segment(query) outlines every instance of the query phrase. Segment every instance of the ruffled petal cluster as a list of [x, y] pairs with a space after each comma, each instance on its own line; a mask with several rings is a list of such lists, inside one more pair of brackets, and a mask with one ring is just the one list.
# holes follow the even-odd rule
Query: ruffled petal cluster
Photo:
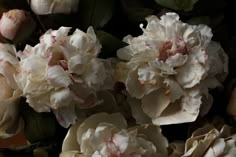
[[121, 61], [117, 64], [116, 73], [116, 78], [125, 84], [127, 90], [130, 96], [141, 101], [141, 105], [143, 112], [151, 118], [154, 124], [164, 125], [169, 124], [189, 122], [195, 121], [199, 114], [205, 115], [211, 107], [212, 98], [208, 90], [219, 86], [226, 76], [228, 71], [227, 67], [228, 59], [224, 51], [218, 43], [211, 41], [212, 35], [211, 29], [204, 25], [190, 25], [179, 20], [179, 16], [174, 13], [167, 13], [159, 19], [154, 16], [147, 17], [147, 26], [140, 25], [144, 33], [137, 37], [128, 36], [123, 39], [129, 45], [118, 50], [117, 55]]
[[160, 129], [158, 126], [150, 125], [144, 125], [127, 129], [127, 125], [126, 121], [122, 115], [118, 113], [109, 115], [105, 113], [99, 113], [91, 116], [85, 120], [81, 123], [77, 123], [75, 126], [71, 127], [63, 143], [62, 154], [61, 152], [60, 157], [71, 157], [76, 155], [86, 157], [106, 157], [110, 156], [125, 157], [146, 157], [167, 156], [167, 150], [166, 148], [168, 144], [166, 140], [162, 134]]
[[229, 157], [234, 157], [236, 154], [236, 135], [232, 128], [226, 125], [225, 124], [222, 128], [218, 129], [213, 126], [209, 124], [200, 128], [193, 132], [192, 136], [184, 143], [176, 142], [178, 143], [173, 143], [171, 144], [171, 148], [170, 157], [196, 157], [200, 156], [205, 157], [222, 157], [220, 156]]
[[24, 51], [18, 53], [20, 60], [18, 70], [19, 71], [15, 77], [17, 83], [19, 87], [23, 92], [23, 96], [25, 96], [30, 106], [38, 112], [48, 112], [52, 110], [56, 116], [58, 121], [62, 126], [67, 127], [76, 121], [75, 109], [78, 107], [83, 108], [90, 108], [102, 101], [97, 99], [96, 94], [99, 91], [108, 89], [112, 87], [112, 69], [109, 61], [97, 58], [100, 51], [101, 46], [92, 28], [88, 28], [87, 33], [85, 33], [78, 29], [71, 35], [68, 35], [70, 28], [66, 27], [62, 27], [57, 30], [50, 30], [40, 37], [40, 43], [39, 43], [33, 47], [28, 45], [25, 47]]

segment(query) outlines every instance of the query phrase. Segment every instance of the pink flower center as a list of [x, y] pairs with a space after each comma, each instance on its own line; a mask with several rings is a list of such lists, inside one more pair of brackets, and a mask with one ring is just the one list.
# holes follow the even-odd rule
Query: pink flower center
[[159, 60], [163, 61], [165, 62], [168, 58], [177, 54], [181, 54], [184, 55], [188, 53], [187, 50], [187, 48], [183, 40], [179, 38], [176, 38], [172, 41], [168, 41], [164, 42], [160, 49], [159, 50]]

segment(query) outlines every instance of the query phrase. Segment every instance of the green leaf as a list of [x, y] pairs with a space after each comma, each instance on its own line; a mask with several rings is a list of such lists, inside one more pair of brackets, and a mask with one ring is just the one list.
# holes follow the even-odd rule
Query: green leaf
[[133, 22], [140, 22], [144, 21], [146, 17], [150, 15], [155, 14], [155, 10], [154, 10], [150, 8], [146, 7], [144, 2], [139, 0], [131, 0], [127, 1], [125, 0], [121, 0], [122, 8], [124, 12], [127, 16], [128, 19]]
[[95, 28], [101, 28], [106, 24], [107, 24], [110, 19], [112, 18], [114, 6], [115, 6], [115, 0], [81, 0], [79, 4], [78, 13], [79, 17], [79, 21], [78, 21], [83, 29], [87, 29], [89, 26], [93, 26]]
[[99, 57], [105, 58], [112, 57], [116, 57], [116, 53], [117, 49], [118, 49], [127, 45], [127, 44], [120, 40], [114, 36], [106, 32], [102, 31], [96, 31], [96, 34], [102, 45], [102, 50], [100, 55], [102, 55]]
[[198, 0], [155, 0], [156, 2], [157, 3], [162, 6], [165, 7], [175, 10], [191, 11]]
[[21, 109], [21, 113], [24, 120], [24, 132], [27, 139], [28, 140], [32, 143], [36, 142], [49, 141], [53, 139], [55, 135], [57, 128], [57, 122], [53, 114], [49, 113], [38, 113], [26, 104], [25, 103], [20, 107]]

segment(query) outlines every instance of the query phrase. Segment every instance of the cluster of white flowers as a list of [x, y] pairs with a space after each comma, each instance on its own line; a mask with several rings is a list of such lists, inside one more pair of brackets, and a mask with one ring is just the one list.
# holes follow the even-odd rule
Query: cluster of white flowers
[[96, 92], [102, 90], [108, 89], [112, 87], [111, 73], [109, 62], [96, 57], [100, 51], [101, 46], [96, 37], [92, 28], [88, 28], [87, 34], [77, 29], [71, 36], [67, 35], [71, 28], [62, 27], [58, 30], [54, 31], [50, 30], [40, 37], [40, 43], [33, 47], [27, 45], [23, 52], [19, 52], [18, 55], [20, 58], [18, 72], [15, 76], [16, 81], [24, 96], [26, 96], [29, 105], [39, 112], [46, 112], [53, 110], [59, 122], [62, 126], [67, 127], [71, 124], [75, 123], [76, 118], [75, 109], [77, 106], [81, 108], [89, 108], [94, 106], [100, 102], [96, 97]]
[[[97, 92], [113, 88], [112, 75], [112, 70], [110, 61], [97, 58], [101, 48], [101, 46], [92, 28], [88, 28], [87, 34], [77, 29], [72, 35], [68, 35], [70, 28], [62, 27], [58, 30], [53, 31], [51, 30], [47, 31], [40, 39], [40, 43], [33, 47], [27, 45], [23, 52], [16, 52], [16, 51], [13, 45], [5, 45], [1, 44], [1, 87], [1, 98], [3, 109], [1, 110], [3, 118], [2, 123], [7, 122], [6, 118], [8, 117], [12, 118], [12, 123], [15, 123], [15, 119], [17, 119], [16, 108], [12, 109], [14, 105], [5, 105], [10, 103], [15, 104], [14, 100], [18, 100], [21, 96], [26, 97], [26, 100], [32, 108], [38, 112], [48, 112], [53, 111], [56, 116], [58, 121], [62, 126], [67, 127], [71, 124], [75, 124], [77, 116], [76, 113], [76, 108], [90, 108], [100, 103], [103, 101], [97, 98]], [[1, 129], [6, 130], [6, 126], [2, 126]]]
[[[90, 157], [145, 157], [168, 156], [168, 142], [161, 133], [160, 125], [190, 122], [195, 121], [199, 114], [204, 115], [209, 111], [213, 100], [207, 90], [220, 86], [227, 74], [228, 58], [218, 43], [211, 41], [212, 35], [211, 29], [204, 25], [189, 25], [180, 21], [178, 15], [174, 13], [167, 13], [159, 19], [154, 16], [147, 17], [147, 26], [140, 25], [144, 33], [137, 37], [128, 36], [123, 39], [128, 45], [117, 52], [118, 60], [102, 59], [98, 57], [101, 46], [92, 27], [89, 27], [86, 33], [77, 29], [69, 36], [71, 28], [61, 27], [57, 30], [50, 30], [40, 37], [40, 42], [34, 46], [27, 45], [23, 51], [16, 52], [14, 45], [0, 44], [0, 123], [0, 137], [8, 137], [16, 133], [22, 125], [18, 112], [20, 98], [25, 97], [28, 104], [37, 112], [53, 112], [61, 126], [68, 127], [72, 124], [64, 141], [61, 157], [73, 156]], [[203, 152], [201, 145], [207, 145], [208, 154], [217, 153], [219, 142], [222, 151], [217, 154], [236, 152], [227, 150], [236, 148], [228, 146], [231, 142], [235, 142], [235, 138], [225, 139], [222, 133], [214, 129], [209, 133], [202, 135], [197, 134], [187, 141], [185, 152], [173, 149], [173, 157], [177, 154], [188, 156], [199, 156], [199, 152]], [[97, 112], [117, 112], [125, 113], [127, 108], [140, 126], [128, 127], [126, 120], [120, 113], [110, 114]], [[99, 107], [89, 111], [97, 113], [86, 119], [79, 118], [80, 109], [89, 109], [95, 106]], [[115, 90], [114, 85], [119, 82], [125, 84], [125, 90], [119, 93]], [[72, 2], [77, 4], [77, 1], [68, 1], [68, 6]], [[35, 6], [36, 1], [31, 1], [31, 5]], [[182, 148], [182, 144], [174, 146]], [[58, 4], [57, 0], [52, 3]], [[211, 150], [208, 148], [212, 144]], [[211, 142], [209, 143], [208, 136]]]
[[[212, 104], [212, 98], [208, 91], [209, 88], [214, 88], [220, 85], [220, 83], [225, 77], [228, 71], [227, 67], [228, 59], [223, 50], [218, 43], [211, 41], [212, 35], [210, 27], [202, 25], [189, 25], [180, 21], [178, 15], [174, 13], [168, 13], [159, 19], [153, 15], [147, 18], [147, 25], [145, 29], [141, 24], [143, 34], [137, 37], [128, 36], [123, 39], [129, 45], [120, 49], [117, 54], [119, 58], [124, 61], [118, 63], [116, 71], [116, 78], [125, 84], [127, 90], [131, 97], [133, 97], [141, 101], [141, 105], [143, 112], [151, 118], [153, 123], [161, 125], [179, 123], [190, 122], [195, 121], [199, 113], [203, 114], [207, 113]], [[140, 106], [137, 103], [136, 107]]]

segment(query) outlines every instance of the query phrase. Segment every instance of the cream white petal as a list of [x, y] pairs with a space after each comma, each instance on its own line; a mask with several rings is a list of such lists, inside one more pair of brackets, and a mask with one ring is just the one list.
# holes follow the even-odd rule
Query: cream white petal
[[51, 92], [50, 97], [51, 107], [54, 109], [60, 108], [61, 107], [70, 106], [70, 104], [73, 104], [74, 100], [74, 98], [73, 100], [74, 95], [69, 88], [61, 88], [63, 89], [59, 89]]
[[76, 55], [70, 58], [69, 63], [68, 61], [68, 66], [70, 73], [77, 74], [77, 75], [81, 75], [83, 74], [88, 63], [92, 58], [92, 56], [88, 55], [79, 54], [77, 55]]
[[14, 91], [12, 97], [11, 97], [7, 99], [0, 99], [0, 109], [1, 107], [0, 114], [0, 138], [7, 138], [12, 136], [18, 133], [19, 132], [23, 125], [21, 118], [20, 120], [19, 109], [20, 96], [21, 92], [19, 90], [15, 90], [17, 91]]
[[11, 64], [15, 64], [14, 65], [18, 63], [18, 59], [16, 57], [16, 49], [14, 45], [0, 43], [0, 51], [1, 49], [0, 54], [0, 58], [5, 60], [11, 63]]
[[173, 67], [179, 67], [185, 64], [188, 58], [188, 56], [186, 55], [176, 54], [176, 55], [169, 57], [166, 61], [167, 64], [172, 66]]
[[76, 133], [77, 129], [81, 123], [83, 121], [78, 120], [80, 121], [78, 121], [73, 125], [71, 126], [66, 135], [63, 141], [62, 146], [62, 152], [73, 151], [74, 149], [74, 151], [78, 150], [79, 152], [79, 143], [78, 145], [77, 140]]
[[125, 60], [130, 60], [132, 57], [134, 55], [129, 53], [133, 51], [130, 51], [130, 47], [128, 46], [126, 47], [125, 47], [121, 49], [120, 48], [117, 52], [117, 55], [120, 59]]
[[51, 111], [50, 106], [50, 94], [49, 92], [45, 92], [47, 93], [32, 95], [26, 95], [26, 99], [27, 99], [26, 101], [29, 105], [30, 106], [36, 111], [39, 112], [49, 112]]
[[90, 27], [87, 29], [87, 33], [82, 32], [81, 30], [77, 29], [70, 38], [70, 41], [71, 45], [78, 49], [81, 53], [88, 53], [95, 56], [100, 52], [101, 46], [97, 39], [94, 31], [92, 27]]
[[159, 126], [155, 125], [142, 125], [136, 130], [138, 130], [138, 134], [145, 135], [146, 139], [146, 140], [151, 141], [152, 141], [152, 142], [156, 147], [156, 155], [159, 156], [165, 157], [165, 156], [167, 157], [168, 156], [167, 149], [166, 149], [168, 146], [168, 142], [167, 138], [164, 137], [161, 132], [161, 128]]
[[199, 113], [201, 102], [202, 104], [201, 98], [202, 100], [202, 96], [200, 95], [200, 91], [197, 89], [193, 89], [185, 92], [187, 93], [185, 95], [181, 100], [180, 104], [182, 109], [187, 112], [193, 114]]
[[138, 77], [138, 81], [139, 79], [140, 83], [145, 85], [146, 84], [153, 84], [153, 85], [157, 83], [158, 79], [156, 77], [157, 72], [154, 69], [147, 65], [142, 65], [144, 66], [140, 66], [137, 71]]
[[198, 24], [197, 29], [201, 34], [201, 44], [203, 48], [206, 48], [210, 42], [212, 37], [213, 37], [213, 32], [212, 34], [211, 28], [205, 25], [199, 25]]
[[80, 126], [77, 131], [77, 133], [78, 143], [80, 144], [82, 139], [82, 135], [84, 132], [90, 128], [94, 128], [97, 127], [98, 124], [102, 122], [105, 122], [113, 124], [119, 128], [126, 128], [127, 126], [126, 120], [124, 118], [121, 114], [115, 113], [117, 114], [112, 114], [110, 115], [106, 113], [99, 113], [94, 115], [93, 115], [86, 119]]
[[160, 76], [173, 75], [177, 74], [176, 70], [174, 69], [175, 68], [166, 63], [162, 61], [160, 61], [157, 59], [155, 59], [152, 63], [151, 65], [156, 68], [159, 69], [160, 69]]
[[101, 89], [101, 86], [106, 83], [104, 82], [106, 78], [107, 74], [106, 76], [106, 70], [102, 61], [98, 59], [95, 58], [93, 59], [88, 63], [83, 75], [83, 78], [88, 86], [89, 87], [96, 89]]
[[[154, 119], [153, 117], [152, 122], [152, 123], [158, 125], [164, 125], [177, 124], [181, 123], [192, 122], [196, 120], [198, 115], [198, 111], [197, 113], [189, 113], [181, 109], [178, 105], [179, 104], [171, 104], [172, 106], [168, 107], [162, 114], [160, 117]], [[175, 108], [174, 106], [175, 105]]]
[[196, 46], [198, 46], [202, 43], [199, 42], [201, 42], [199, 37], [196, 36], [198, 36], [198, 32], [194, 31], [196, 30], [196, 27], [192, 26], [193, 27], [189, 26], [185, 29], [185, 30], [183, 34], [183, 39], [185, 42], [186, 44], [187, 42], [188, 47], [192, 48]]
[[165, 80], [164, 78], [164, 83], [166, 84], [168, 89], [167, 89], [166, 93], [167, 91], [167, 95], [169, 95], [169, 98], [171, 102], [173, 102], [177, 100], [183, 96], [184, 95], [184, 91], [178, 83], [177, 81], [176, 83], [176, 81], [172, 79], [166, 78]]
[[70, 74], [65, 71], [64, 70], [61, 66], [52, 66], [47, 68], [47, 81], [48, 79], [53, 87], [54, 85], [54, 88], [68, 87], [71, 83], [72, 85], [72, 81], [69, 75]]
[[33, 0], [29, 1], [30, 6], [33, 11], [37, 14], [42, 15], [56, 13], [62, 13], [66, 14], [77, 11], [79, 0], [65, 0], [61, 1], [55, 0]]
[[217, 139], [211, 147], [205, 154], [204, 157], [213, 156], [211, 157], [216, 157], [220, 156], [224, 154], [225, 144], [226, 146], [224, 139], [222, 138], [218, 138], [220, 139]]
[[11, 88], [15, 89], [19, 88], [18, 87], [14, 78], [14, 76], [17, 72], [15, 65], [13, 65], [9, 62], [7, 61], [0, 61], [0, 75], [1, 75], [5, 78], [6, 78], [7, 83]]
[[185, 66], [178, 68], [178, 71], [176, 75], [176, 78], [179, 84], [185, 88], [191, 88], [196, 85], [200, 83], [200, 82], [203, 78], [204, 74], [206, 73], [206, 69], [199, 63], [193, 62], [194, 63], [188, 62], [187, 62]]
[[142, 106], [144, 113], [151, 117], [153, 119], [154, 119], [160, 116], [161, 114], [167, 107], [170, 103], [170, 101], [169, 97], [165, 95], [165, 90], [163, 89], [159, 89], [145, 96], [144, 97], [142, 100]]
[[150, 93], [155, 90], [160, 88], [160, 85], [157, 83], [153, 85], [151, 84], [141, 84], [139, 80], [138, 81], [138, 76], [136, 71], [134, 70], [135, 71], [131, 71], [128, 73], [128, 77], [125, 83], [127, 90], [130, 94], [132, 97], [141, 98], [145, 95], [149, 94]]

